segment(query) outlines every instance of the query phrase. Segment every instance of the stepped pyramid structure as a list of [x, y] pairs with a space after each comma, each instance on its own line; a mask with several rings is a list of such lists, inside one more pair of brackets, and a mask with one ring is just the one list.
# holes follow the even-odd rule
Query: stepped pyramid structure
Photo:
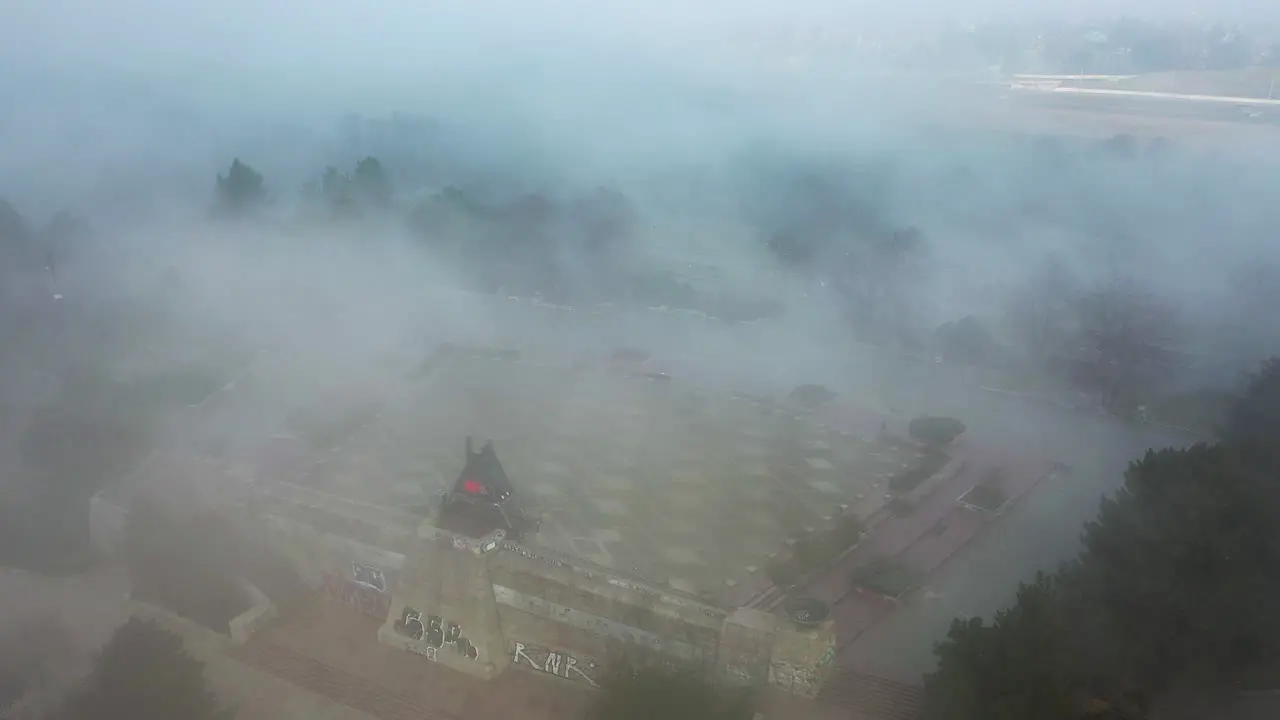
[[269, 632], [279, 647], [375, 684], [410, 677], [423, 662], [434, 662], [487, 682], [511, 673], [535, 673], [588, 689], [599, 683], [608, 664], [621, 660], [696, 668], [728, 683], [772, 687], [803, 698], [816, 698], [835, 667], [836, 633], [831, 619], [808, 623], [748, 606], [773, 586], [765, 570], [799, 534], [838, 526], [845, 510], [906, 461], [895, 449], [817, 424], [793, 408], [740, 396], [723, 396], [608, 370], [547, 368], [482, 357], [448, 358], [372, 404], [360, 397], [358, 414], [329, 406], [305, 428], [272, 436], [273, 460], [245, 473], [244, 525], [316, 592], [317, 604], [283, 616]]
[[505, 670], [509, 662], [485, 557], [468, 549], [457, 549], [446, 535], [430, 534], [419, 541], [408, 558], [397, 587], [391, 594], [390, 611], [378, 632], [378, 642], [407, 650], [466, 673], [490, 679]]

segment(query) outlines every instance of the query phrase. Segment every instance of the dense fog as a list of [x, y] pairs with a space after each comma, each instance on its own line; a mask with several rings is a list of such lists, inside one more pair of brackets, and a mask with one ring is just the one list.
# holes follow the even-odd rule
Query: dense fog
[[[1108, 114], [1083, 112], [1072, 122], [1004, 122], [1022, 109], [988, 82], [999, 73], [977, 53], [933, 42], [948, 26], [980, 20], [1089, 23], [1091, 8], [1056, 9], [899, 7], [871, 13], [814, 1], [801, 6], [541, 3], [223, 3], [214, 9], [135, 0], [126, 8], [78, 2], [19, 3], [0, 23], [0, 524], [0, 564], [69, 572], [84, 563], [87, 497], [130, 474], [157, 446], [183, 441], [191, 409], [252, 371], [259, 380], [250, 407], [221, 406], [201, 417], [203, 441], [229, 453], [261, 443], [301, 407], [328, 407], [384, 392], [403, 376], [396, 358], [425, 355], [441, 343], [509, 348], [564, 364], [604, 361], [620, 347], [642, 348], [675, 381], [780, 396], [799, 384], [818, 384], [900, 421], [917, 412], [956, 414], [984, 441], [1013, 443], [1095, 471], [1019, 570], [1057, 560], [1073, 548], [1079, 522], [1133, 454], [1174, 434], [1181, 443], [1210, 427], [1226, 394], [1280, 344], [1274, 308], [1280, 300], [1280, 155], [1270, 120], [1237, 137], [1222, 123], [1157, 123], [1150, 133], [1114, 129]], [[1054, 411], [993, 400], [976, 389], [1005, 388], [1049, 401]], [[987, 613], [1013, 590], [1002, 586], [964, 609]], [[806, 37], [845, 37], [841, 50], [806, 51]], [[1127, 428], [1139, 407], [1165, 429]], [[1159, 18], [1180, 17], [1183, 9], [1160, 4]]]

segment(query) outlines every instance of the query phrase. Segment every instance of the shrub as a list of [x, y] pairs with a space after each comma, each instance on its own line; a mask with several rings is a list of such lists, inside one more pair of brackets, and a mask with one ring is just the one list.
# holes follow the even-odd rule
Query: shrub
[[766, 573], [776, 587], [785, 588], [792, 586], [800, 579], [802, 573], [795, 563], [789, 560], [774, 559], [766, 567]]
[[1009, 500], [1006, 492], [998, 486], [983, 483], [974, 487], [962, 497], [962, 501], [977, 508], [988, 511], [997, 511]]
[[806, 384], [795, 387], [788, 395], [788, 401], [801, 408], [808, 409], [815, 409], [830, 402], [836, 398], [838, 394], [820, 385]]
[[890, 490], [897, 493], [910, 493], [945, 467], [950, 457], [938, 447], [928, 447], [917, 462], [892, 477], [889, 482]]
[[784, 588], [795, 584], [804, 574], [825, 568], [843, 553], [855, 545], [861, 537], [864, 528], [860, 520], [855, 516], [843, 515], [838, 517], [832, 527], [804, 535], [797, 539], [792, 547], [789, 559], [778, 559], [770, 563], [766, 571], [776, 586]]
[[920, 416], [909, 421], [908, 432], [911, 438], [925, 445], [938, 447], [950, 444], [964, 433], [967, 428], [963, 422], [955, 418], [931, 416]]
[[117, 630], [100, 655], [92, 673], [68, 698], [53, 720], [98, 720], [104, 718], [170, 718], [186, 720], [230, 720], [234, 712], [220, 707], [206, 685], [203, 664], [185, 652], [181, 637], [148, 621], [132, 618]]

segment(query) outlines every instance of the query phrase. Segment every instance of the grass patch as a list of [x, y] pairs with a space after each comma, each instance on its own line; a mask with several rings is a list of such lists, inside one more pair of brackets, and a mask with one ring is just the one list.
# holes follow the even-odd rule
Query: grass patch
[[916, 503], [905, 497], [895, 496], [887, 503], [885, 507], [894, 517], [901, 518], [907, 517], [913, 513], [916, 507]]
[[864, 527], [859, 519], [850, 515], [839, 515], [831, 527], [803, 535], [792, 545], [790, 556], [786, 558], [777, 558], [766, 567], [766, 572], [775, 585], [783, 588], [792, 586], [807, 574], [826, 568], [843, 553], [856, 545], [863, 533]]
[[379, 409], [376, 405], [369, 404], [348, 409], [337, 416], [323, 416], [317, 413], [296, 413], [286, 421], [286, 425], [292, 430], [298, 433], [313, 447], [319, 449], [331, 449], [354, 434], [356, 430], [373, 418]]
[[1008, 500], [1007, 494], [999, 488], [988, 485], [977, 485], [962, 497], [962, 502], [986, 511], [993, 512], [1000, 509]]
[[157, 373], [135, 380], [127, 387], [126, 391], [133, 401], [148, 407], [166, 407], [178, 403], [185, 405], [195, 405], [223, 386], [230, 378], [229, 373], [201, 367], [187, 367]]
[[655, 662], [617, 662], [606, 668], [599, 678], [600, 692], [594, 695], [583, 717], [587, 720], [648, 720], [652, 718], [715, 720], [750, 720], [756, 716], [752, 694], [748, 689], [728, 687], [700, 671], [671, 667]]
[[774, 559], [766, 566], [766, 573], [774, 585], [780, 588], [786, 588], [792, 586], [801, 579], [802, 573], [795, 563], [787, 559]]
[[872, 560], [850, 572], [850, 582], [856, 588], [868, 590], [890, 597], [897, 597], [918, 585], [922, 578], [921, 574], [905, 566], [893, 558], [881, 557]]
[[925, 449], [920, 457], [915, 463], [893, 476], [889, 482], [890, 491], [900, 494], [908, 494], [914, 490], [945, 467], [949, 460], [949, 455], [942, 449], [935, 447]]
[[457, 345], [448, 342], [440, 344], [437, 348], [437, 353], [442, 357], [448, 358], [455, 357], [472, 357], [507, 362], [514, 362], [520, 360], [521, 354], [518, 349], [513, 349], [488, 346]]
[[1003, 469], [995, 468], [989, 472], [980, 483], [967, 492], [960, 498], [961, 502], [989, 512], [995, 512], [1002, 508], [1010, 499], [1003, 486], [1008, 474]]

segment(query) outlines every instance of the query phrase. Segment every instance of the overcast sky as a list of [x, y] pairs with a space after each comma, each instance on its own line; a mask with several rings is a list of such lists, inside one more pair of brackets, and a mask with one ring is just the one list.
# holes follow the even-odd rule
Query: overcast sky
[[855, 29], [916, 25], [931, 26], [945, 20], [976, 21], [991, 17], [1084, 16], [1112, 17], [1126, 11], [1147, 17], [1181, 15], [1200, 10], [1227, 21], [1251, 9], [1256, 14], [1277, 12], [1267, 3], [1249, 0], [975, 0], [964, 2], [900, 0], [890, 3], [868, 0], [475, 0], [224, 0], [214, 3], [185, 0], [7, 0], [0, 29], [0, 53], [42, 62], [136, 69], [174, 64], [251, 68], [272, 72], [419, 69], [451, 59], [465, 61], [517, 52], [549, 52], [566, 43], [601, 49], [642, 45], [658, 51], [668, 42], [703, 37], [707, 42], [796, 23]]

